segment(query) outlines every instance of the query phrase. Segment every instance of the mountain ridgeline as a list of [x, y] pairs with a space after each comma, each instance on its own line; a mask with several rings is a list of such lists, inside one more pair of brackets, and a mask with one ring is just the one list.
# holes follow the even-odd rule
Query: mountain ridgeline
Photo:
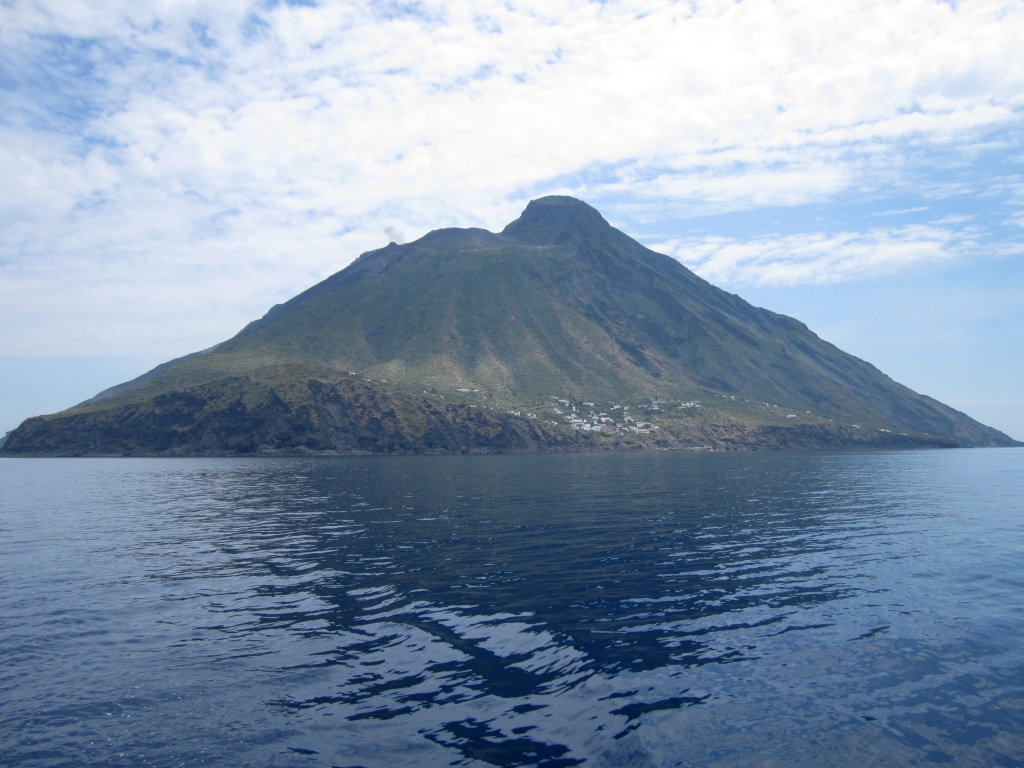
[[498, 452], [682, 449], [850, 448], [1015, 445], [1009, 437], [895, 382], [869, 364], [825, 342], [798, 321], [752, 305], [705, 282], [675, 260], [649, 250], [611, 226], [590, 205], [566, 196], [533, 200], [518, 219], [496, 234], [480, 229], [438, 229], [412, 243], [367, 252], [343, 270], [269, 312], [220, 345], [164, 364], [65, 412], [26, 420], [1, 448], [4, 455], [196, 455]]

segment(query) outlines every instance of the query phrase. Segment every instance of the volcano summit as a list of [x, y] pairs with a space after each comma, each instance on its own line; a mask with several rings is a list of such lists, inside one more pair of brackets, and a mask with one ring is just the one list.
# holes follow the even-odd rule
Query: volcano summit
[[440, 229], [414, 242], [367, 252], [346, 268], [278, 307], [218, 346], [170, 362], [62, 413], [29, 419], [9, 435], [3, 455], [201, 455], [504, 452], [667, 449], [868, 448], [1015, 445], [1010, 437], [893, 381], [867, 363], [820, 339], [799, 321], [754, 306], [705, 282], [670, 257], [655, 253], [609, 225], [593, 207], [567, 196], [533, 200], [519, 218], [497, 234], [480, 229]]

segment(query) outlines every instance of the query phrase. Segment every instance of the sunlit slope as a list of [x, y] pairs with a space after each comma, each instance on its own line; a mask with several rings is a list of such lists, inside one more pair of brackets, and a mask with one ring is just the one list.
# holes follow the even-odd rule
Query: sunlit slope
[[[729, 418], [743, 423], [745, 411], [729, 412], [731, 402], [771, 403], [846, 425], [858, 422], [944, 438], [952, 445], [1012, 444], [1008, 437], [891, 380], [872, 366], [823, 341], [798, 321], [756, 307], [707, 283], [671, 258], [650, 251], [612, 227], [591, 207], [573, 198], [551, 197], [531, 202], [520, 218], [497, 234], [477, 229], [436, 230], [415, 242], [366, 253], [352, 265], [282, 305], [216, 348], [168, 363], [137, 380], [103, 393], [80, 410], [91, 414], [132, 405], [137, 410], [154, 398], [199, 388], [211, 398], [220, 381], [296, 397], [291, 410], [316, 409], [300, 382], [337, 382], [341, 376], [397, 392], [440, 394], [452, 401], [463, 390], [484, 392], [491, 404], [510, 407], [551, 396], [577, 400], [621, 401], [726, 396], [718, 405]], [[521, 445], [532, 450], [546, 438], [535, 435]], [[222, 430], [230, 431], [230, 419], [220, 418]], [[420, 408], [399, 397], [405, 408]]]

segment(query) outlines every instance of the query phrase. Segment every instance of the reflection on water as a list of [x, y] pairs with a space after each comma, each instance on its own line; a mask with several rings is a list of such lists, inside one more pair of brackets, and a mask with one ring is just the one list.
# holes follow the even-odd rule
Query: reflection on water
[[11, 765], [487, 766], [652, 765], [1022, 765], [1024, 756], [1024, 623], [1022, 589], [1024, 450], [884, 454], [652, 455], [245, 460], [0, 461], [4, 493], [0, 506], [0, 653], [0, 733]]

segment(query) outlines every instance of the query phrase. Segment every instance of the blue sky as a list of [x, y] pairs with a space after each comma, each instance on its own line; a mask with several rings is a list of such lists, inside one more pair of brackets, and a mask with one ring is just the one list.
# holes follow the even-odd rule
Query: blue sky
[[32, 415], [59, 410], [174, 357], [221, 342], [272, 306], [344, 267], [361, 252], [445, 226], [504, 227], [533, 198], [552, 193], [576, 195], [598, 208], [613, 225], [753, 303], [798, 318], [823, 337], [908, 385], [1024, 441], [1024, 48], [1024, 6], [1017, 0], [782, 0], [415, 2], [193, 2], [186, 0], [0, 1], [0, 433]]

